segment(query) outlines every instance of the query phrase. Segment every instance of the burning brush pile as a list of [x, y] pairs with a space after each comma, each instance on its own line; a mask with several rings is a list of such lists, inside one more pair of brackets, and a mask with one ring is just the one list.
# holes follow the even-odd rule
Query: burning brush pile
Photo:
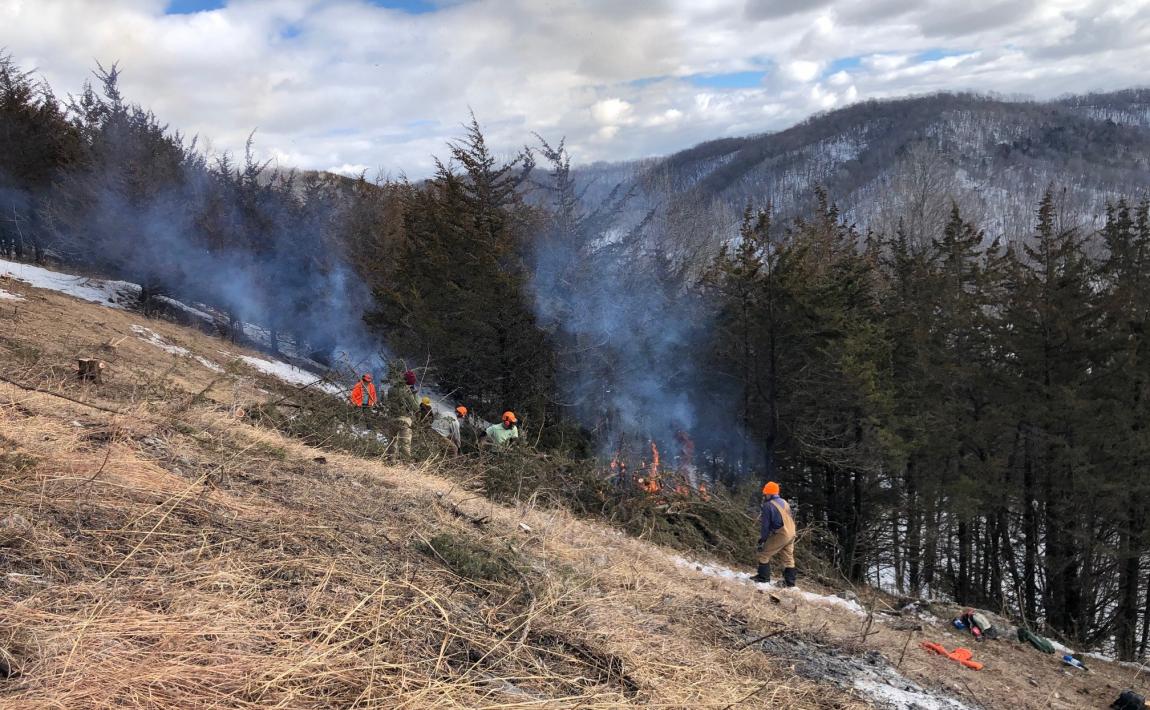
[[706, 481], [701, 479], [694, 465], [694, 443], [686, 433], [679, 431], [675, 437], [680, 449], [671, 466], [664, 466], [659, 448], [654, 440], [649, 441], [650, 458], [641, 457], [637, 465], [628, 465], [629, 457], [624, 455], [622, 445], [610, 459], [609, 468], [611, 480], [618, 488], [635, 490], [653, 496], [688, 498], [696, 497], [704, 501], [710, 501], [710, 492]]
[[463, 463], [453, 472], [446, 463], [444, 470], [468, 481], [479, 480], [486, 496], [502, 503], [531, 502], [570, 510], [581, 516], [608, 520], [632, 534], [687, 551], [700, 551], [734, 562], [752, 561], [758, 533], [755, 517], [742, 500], [735, 499], [707, 483], [693, 465], [693, 444], [688, 436], [676, 436], [677, 450], [668, 462], [655, 441], [645, 440], [641, 445], [619, 446], [606, 462], [517, 449]]

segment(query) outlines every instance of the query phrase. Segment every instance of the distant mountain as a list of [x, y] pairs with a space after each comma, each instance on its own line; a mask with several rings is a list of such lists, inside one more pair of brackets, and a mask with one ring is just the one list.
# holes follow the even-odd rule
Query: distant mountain
[[621, 183], [636, 192], [627, 219], [633, 221], [652, 211], [683, 232], [709, 230], [712, 244], [731, 234], [748, 201], [763, 207], [769, 202], [782, 217], [793, 216], [812, 201], [816, 186], [823, 186], [847, 216], [863, 227], [890, 230], [900, 222], [911, 234], [923, 238], [931, 234], [954, 201], [987, 229], [988, 238], [1000, 235], [1023, 236], [1033, 229], [1035, 206], [1043, 191], [1053, 184], [1067, 212], [1086, 224], [1097, 223], [1107, 201], [1119, 196], [1140, 197], [1150, 188], [1150, 90], [1130, 90], [1077, 96], [1046, 102], [1015, 101], [970, 94], [942, 94], [894, 100], [865, 102], [815, 116], [781, 132], [710, 141], [661, 159], [586, 166], [577, 171], [591, 202]]

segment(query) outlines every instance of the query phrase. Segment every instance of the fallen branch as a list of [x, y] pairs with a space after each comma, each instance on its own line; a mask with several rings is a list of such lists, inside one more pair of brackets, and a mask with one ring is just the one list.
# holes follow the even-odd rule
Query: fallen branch
[[87, 402], [56, 392], [24, 384], [10, 379], [0, 374], [0, 381], [10, 384], [26, 391], [35, 392], [57, 397], [84, 406], [109, 413], [119, 415], [128, 415], [128, 413], [118, 410]]

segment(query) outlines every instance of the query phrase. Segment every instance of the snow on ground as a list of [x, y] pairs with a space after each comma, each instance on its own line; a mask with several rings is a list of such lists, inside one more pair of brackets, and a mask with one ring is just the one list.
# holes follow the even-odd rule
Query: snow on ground
[[[818, 605], [838, 607], [858, 616], [865, 617], [867, 613], [857, 601], [845, 599], [834, 595], [822, 595], [797, 588], [774, 587], [766, 584], [756, 584], [761, 588], [774, 588], [783, 593], [800, 597], [806, 602]], [[693, 569], [707, 576], [717, 577], [734, 581], [746, 583], [751, 583], [750, 573], [739, 572], [724, 566], [694, 562], [682, 557], [673, 556], [676, 565]]]
[[124, 301], [135, 298], [141, 292], [138, 285], [120, 281], [95, 279], [53, 271], [39, 267], [12, 261], [0, 259], [0, 277], [7, 276], [24, 282], [34, 287], [61, 292], [90, 302], [122, 308]]
[[221, 373], [225, 370], [217, 364], [195, 354], [185, 348], [169, 343], [161, 336], [148, 328], [137, 325], [132, 325], [131, 330], [144, 341], [174, 355], [185, 357], [190, 357], [211, 371]]
[[1053, 639], [1047, 639], [1055, 649], [1057, 653], [1065, 655], [1074, 655], [1075, 651]]
[[156, 296], [155, 300], [182, 311], [194, 317], [209, 323], [215, 322], [215, 317], [203, 310], [194, 307], [172, 298], [165, 296]]
[[928, 693], [916, 685], [908, 682], [906, 688], [900, 688], [880, 680], [861, 678], [854, 681], [854, 688], [875, 702], [879, 707], [900, 710], [966, 710], [967, 706], [956, 700]]
[[1114, 657], [1095, 652], [1084, 653], [1083, 656], [1088, 658], [1118, 665], [1118, 666], [1141, 671], [1150, 666], [1150, 662], [1145, 663], [1141, 663], [1125, 661], [1117, 661]]
[[248, 356], [240, 356], [241, 360], [258, 371], [281, 380], [289, 384], [305, 386], [313, 385], [320, 390], [336, 396], [343, 396], [345, 392], [344, 388], [332, 383], [324, 381], [322, 377], [313, 373], [283, 362]]
[[[121, 281], [90, 278], [56, 271], [0, 258], [0, 277], [9, 277], [35, 287], [59, 292], [102, 305], [121, 308], [138, 297], [141, 290], [139, 285]], [[346, 395], [346, 388], [323, 380], [320, 376], [284, 362], [242, 355], [244, 362], [259, 371], [293, 385], [313, 385], [320, 390], [339, 397]], [[218, 372], [224, 371], [220, 366], [181, 347], [167, 342], [161, 336], [146, 328], [134, 326], [133, 331], [145, 341], [172, 354], [191, 357], [208, 369]], [[165, 296], [159, 296], [155, 299], [206, 322], [215, 322], [217, 317], [203, 308], [195, 307]], [[251, 339], [265, 347], [271, 347], [271, 334], [267, 329], [252, 323], [242, 323], [242, 329]], [[435, 414], [453, 414], [456, 403], [424, 390], [419, 394], [431, 396]], [[22, 297], [0, 290], [0, 300], [21, 301]], [[483, 427], [489, 426], [489, 422], [478, 420]], [[288, 344], [281, 342], [281, 350]]]
[[[878, 707], [890, 710], [970, 710], [967, 706], [956, 700], [927, 690], [904, 677], [893, 668], [888, 666], [875, 669], [854, 668], [850, 673], [855, 676], [850, 682], [852, 688], [873, 702]], [[866, 612], [857, 601], [844, 599], [835, 595], [822, 595], [796, 588], [775, 587], [771, 585], [755, 584], [760, 588], [769, 587], [783, 595], [796, 596], [813, 605], [831, 606], [843, 609], [857, 616], [866, 616]], [[750, 574], [736, 571], [721, 565], [696, 562], [676, 555], [670, 555], [676, 566], [691, 569], [704, 575], [744, 583], [751, 583]]]

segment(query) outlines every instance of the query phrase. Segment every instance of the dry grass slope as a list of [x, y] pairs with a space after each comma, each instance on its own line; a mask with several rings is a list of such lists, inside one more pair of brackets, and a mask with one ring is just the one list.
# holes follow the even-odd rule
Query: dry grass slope
[[[923, 637], [954, 644], [942, 631], [908, 632], [885, 622], [869, 625], [847, 612], [785, 596], [777, 604], [749, 585], [709, 578], [675, 564], [670, 551], [563, 512], [527, 504], [496, 505], [482, 495], [481, 485], [304, 444], [233, 413], [276, 397], [283, 386], [231, 361], [242, 350], [176, 325], [145, 323], [168, 342], [228, 367], [223, 374], [133, 336], [139, 317], [5, 282], [25, 299], [0, 311], [0, 514], [0, 706], [18, 708], [408, 708], [471, 707], [862, 708], [868, 703], [805, 670], [796, 650], [830, 643], [841, 649], [879, 651], [893, 662], [909, 644], [902, 672], [990, 707], [1103, 707], [1130, 672], [1106, 667], [1088, 676], [1066, 674], [1048, 659], [1005, 642], [987, 651], [989, 670], [960, 675], [945, 661], [915, 650]], [[106, 384], [80, 386], [71, 374], [76, 356], [97, 355], [110, 361]]]
[[[278, 386], [247, 371], [223, 376], [132, 337], [130, 314], [84, 305], [58, 295], [23, 289], [28, 302], [3, 314], [0, 375], [102, 408], [0, 382], [0, 490], [5, 501], [0, 546], [0, 653], [9, 678], [0, 681], [0, 705], [25, 708], [390, 707], [723, 707], [746, 700], [790, 707], [863, 707], [844, 692], [795, 677], [787, 667], [741, 645], [744, 635], [777, 627], [778, 620], [737, 608], [696, 580], [683, 579], [646, 545], [552, 511], [492, 506], [454, 482], [417, 471], [309, 447], [230, 415], [235, 404], [250, 405]], [[73, 383], [70, 363], [110, 342], [108, 382], [97, 387]], [[161, 322], [147, 325], [169, 341], [219, 360], [220, 342]]]

